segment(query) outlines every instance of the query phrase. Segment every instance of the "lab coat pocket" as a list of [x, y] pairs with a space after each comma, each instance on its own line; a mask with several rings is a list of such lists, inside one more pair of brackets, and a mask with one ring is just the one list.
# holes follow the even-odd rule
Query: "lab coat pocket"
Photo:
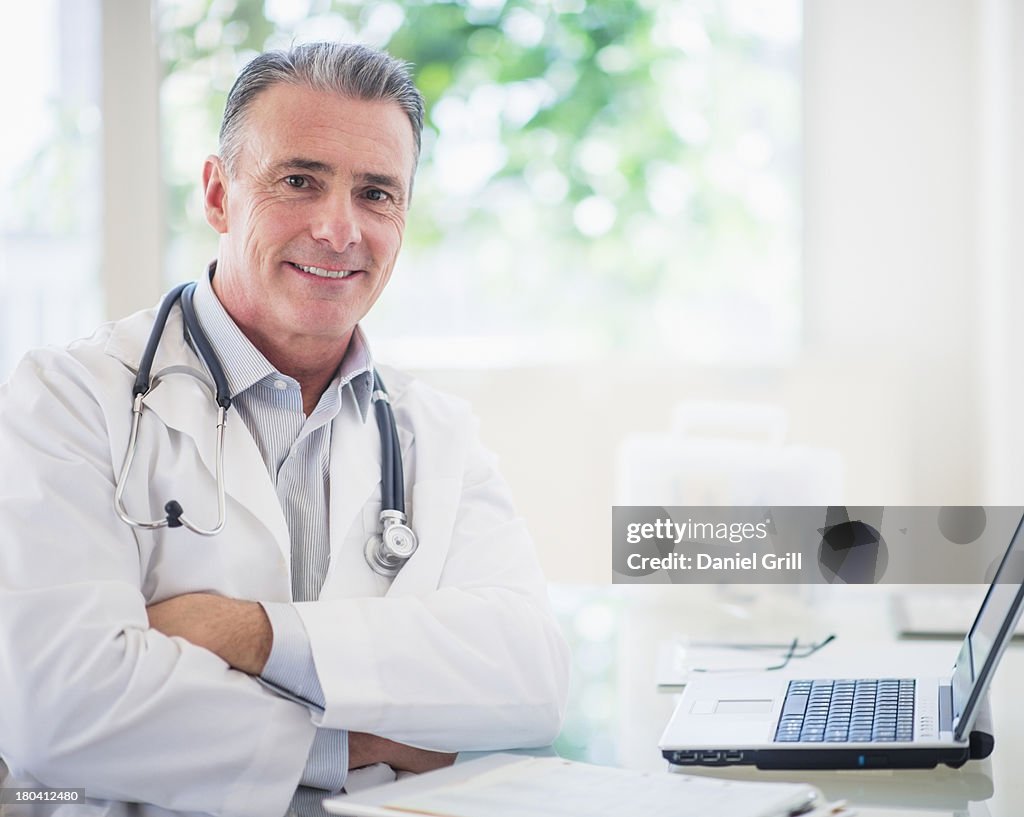
[[358, 511], [347, 530], [341, 531], [335, 523], [331, 527], [331, 562], [319, 599], [370, 597], [385, 595], [392, 581], [373, 572], [366, 561], [365, 552], [367, 540], [380, 531], [379, 516], [382, 505], [378, 491], [369, 498]]
[[453, 540], [455, 523], [461, 496], [461, 480], [445, 477], [418, 481], [413, 487], [411, 497], [407, 497], [407, 508], [411, 527], [418, 539], [418, 549], [393, 581], [388, 596], [424, 593], [438, 588], [441, 574]]

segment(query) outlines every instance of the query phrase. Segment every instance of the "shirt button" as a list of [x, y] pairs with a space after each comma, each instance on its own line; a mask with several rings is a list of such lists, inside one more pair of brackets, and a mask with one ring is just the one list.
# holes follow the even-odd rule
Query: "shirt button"
[[275, 380], [274, 383], [274, 387], [279, 390], [285, 390], [288, 386], [286, 382], [282, 380]]

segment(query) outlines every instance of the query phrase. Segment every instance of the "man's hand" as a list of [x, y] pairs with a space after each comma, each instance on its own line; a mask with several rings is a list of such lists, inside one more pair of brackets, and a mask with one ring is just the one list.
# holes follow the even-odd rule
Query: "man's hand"
[[273, 640], [272, 628], [261, 605], [255, 602], [228, 598], [210, 593], [190, 593], [170, 598], [147, 608], [150, 626], [169, 636], [180, 636], [194, 644], [212, 651], [234, 668], [252, 675], [258, 675], [262, 670], [270, 654]]
[[396, 770], [421, 773], [452, 765], [457, 755], [416, 748], [368, 733], [349, 732], [349, 768], [352, 769], [380, 762], [386, 763]]

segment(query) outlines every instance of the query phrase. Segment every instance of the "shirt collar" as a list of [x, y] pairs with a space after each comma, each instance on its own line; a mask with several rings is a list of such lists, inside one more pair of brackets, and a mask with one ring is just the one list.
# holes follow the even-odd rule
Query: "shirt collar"
[[[199, 277], [193, 299], [197, 318], [225, 372], [232, 398], [246, 391], [265, 378], [282, 376], [244, 334], [222, 305], [212, 287], [211, 281], [216, 265], [213, 261], [205, 274]], [[369, 416], [373, 384], [373, 362], [369, 347], [361, 328], [356, 325], [348, 347], [333, 381], [327, 388], [340, 391], [347, 385], [351, 386], [354, 399], [363, 421]]]
[[361, 418], [365, 423], [370, 413], [370, 405], [373, 392], [373, 374], [374, 368], [369, 346], [361, 329], [357, 324], [354, 330], [335, 379], [338, 389], [350, 384]]

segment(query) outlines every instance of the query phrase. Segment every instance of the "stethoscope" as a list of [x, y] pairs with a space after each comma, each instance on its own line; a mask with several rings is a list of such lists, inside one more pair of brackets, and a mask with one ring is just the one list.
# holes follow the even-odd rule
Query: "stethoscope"
[[[201, 536], [212, 536], [221, 532], [225, 525], [226, 509], [224, 482], [224, 432], [231, 401], [227, 379], [217, 357], [197, 318], [193, 302], [195, 281], [176, 286], [163, 299], [142, 356], [133, 388], [133, 415], [128, 446], [115, 489], [114, 508], [119, 518], [131, 527], [146, 530], [183, 527]], [[210, 388], [218, 408], [215, 463], [218, 516], [215, 527], [206, 530], [186, 516], [180, 503], [172, 499], [165, 504], [166, 517], [152, 521], [137, 520], [129, 515], [123, 504], [124, 490], [135, 455], [144, 398], [163, 376], [182, 373], [194, 376]], [[393, 578], [418, 547], [417, 536], [406, 523], [403, 468], [396, 424], [387, 391], [378, 372], [374, 370], [372, 399], [381, 442], [382, 468], [382, 509], [380, 513], [381, 530], [369, 538], [364, 548], [366, 561], [376, 574]], [[201, 372], [186, 366], [171, 366], [152, 376], [152, 365], [172, 307], [180, 301], [186, 333], [209, 373], [212, 383]]]

